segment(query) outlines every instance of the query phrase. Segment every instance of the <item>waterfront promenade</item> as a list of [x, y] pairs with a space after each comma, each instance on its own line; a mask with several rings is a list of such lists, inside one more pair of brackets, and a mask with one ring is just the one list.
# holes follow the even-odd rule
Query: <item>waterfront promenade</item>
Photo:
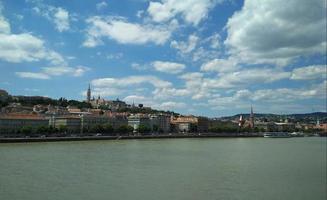
[[264, 135], [260, 133], [253, 134], [243, 133], [237, 133], [207, 134], [203, 134], [199, 133], [199, 134], [172, 134], [150, 135], [130, 135], [118, 136], [120, 135], [114, 136], [76, 136], [72, 137], [68, 136], [64, 137], [28, 137], [6, 138], [0, 138], [0, 143], [8, 143], [31, 142], [48, 142], [69, 141], [78, 141], [101, 140], [116, 140], [139, 139], [162, 139], [185, 138], [215, 138], [222, 137], [226, 138], [245, 137], [261, 137]]

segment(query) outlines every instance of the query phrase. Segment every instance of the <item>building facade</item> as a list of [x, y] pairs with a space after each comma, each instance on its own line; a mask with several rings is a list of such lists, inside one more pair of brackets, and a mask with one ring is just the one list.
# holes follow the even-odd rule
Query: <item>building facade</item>
[[31, 114], [11, 114], [9, 115], [1, 115], [0, 118], [0, 133], [3, 134], [8, 134], [15, 133], [22, 129], [24, 127], [29, 127], [33, 129], [36, 129], [43, 126], [48, 126], [49, 122], [49, 120], [42, 116], [35, 115]]

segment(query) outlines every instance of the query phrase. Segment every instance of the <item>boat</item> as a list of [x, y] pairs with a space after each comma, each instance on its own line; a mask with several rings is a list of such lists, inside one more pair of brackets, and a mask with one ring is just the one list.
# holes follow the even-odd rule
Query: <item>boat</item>
[[264, 133], [264, 137], [267, 138], [288, 138], [292, 136], [288, 133], [286, 132], [267, 132], [269, 133]]
[[304, 137], [304, 133], [302, 132], [293, 132], [289, 134], [291, 135], [289, 136], [294, 137]]

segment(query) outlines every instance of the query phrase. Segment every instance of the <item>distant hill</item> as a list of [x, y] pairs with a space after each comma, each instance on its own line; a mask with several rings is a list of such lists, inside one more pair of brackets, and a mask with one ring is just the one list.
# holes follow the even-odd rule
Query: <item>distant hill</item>
[[[254, 113], [255, 117], [255, 118], [259, 118], [261, 119], [266, 118], [267, 120], [286, 119], [303, 120], [307, 120], [314, 121], [318, 119], [321, 120], [327, 120], [327, 112], [312, 112], [314, 113], [295, 114], [288, 114], [282, 115], [266, 113]], [[241, 114], [237, 114], [232, 116], [229, 116], [221, 117], [221, 119], [229, 120], [233, 120], [239, 118], [240, 115], [241, 115], [245, 118], [249, 118], [250, 116], [251, 115], [247, 113], [245, 114], [241, 113]]]

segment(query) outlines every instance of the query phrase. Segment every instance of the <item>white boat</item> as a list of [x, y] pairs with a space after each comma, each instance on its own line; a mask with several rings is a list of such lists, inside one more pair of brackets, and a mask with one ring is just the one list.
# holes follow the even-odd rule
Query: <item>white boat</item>
[[264, 137], [267, 138], [288, 138], [292, 136], [288, 133], [286, 132], [270, 132], [268, 133], [264, 133]]

